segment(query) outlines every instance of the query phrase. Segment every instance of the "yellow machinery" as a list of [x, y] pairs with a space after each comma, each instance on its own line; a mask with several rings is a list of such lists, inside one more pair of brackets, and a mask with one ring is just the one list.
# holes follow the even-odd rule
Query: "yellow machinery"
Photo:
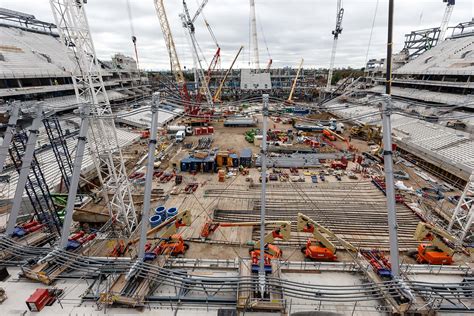
[[220, 84], [213, 97], [213, 102], [220, 102], [221, 100], [221, 93], [226, 80], [231, 72], [234, 65], [243, 48], [243, 46], [241, 46], [238, 52], [229, 68], [227, 70]]
[[[439, 265], [449, 265], [453, 263], [453, 255], [455, 251], [454, 244], [457, 239], [445, 231], [430, 224], [421, 222], [418, 225], [414, 235], [414, 238], [419, 241], [429, 240], [430, 244], [420, 244], [418, 247], [418, 251], [416, 257], [417, 263], [425, 263]], [[453, 246], [449, 244], [453, 242]]]
[[302, 57], [300, 64], [293, 82], [292, 87], [290, 93], [286, 102], [288, 103], [292, 103], [293, 95], [295, 91], [297, 82], [298, 79], [304, 62], [304, 60]]
[[315, 245], [311, 239], [308, 239], [306, 246], [301, 249], [306, 258], [319, 261], [335, 261], [337, 258], [335, 254], [336, 252], [336, 247], [323, 233], [338, 240], [346, 249], [357, 252], [357, 249], [351, 244], [335, 234], [330, 230], [326, 228], [302, 213], [298, 213], [297, 232], [308, 232], [313, 234], [313, 238], [315, 239], [317, 244]]
[[365, 124], [361, 126], [353, 126], [350, 131], [352, 137], [362, 138], [368, 142], [372, 141], [376, 143], [380, 142], [382, 138], [381, 133], [381, 127], [376, 125], [369, 124]]

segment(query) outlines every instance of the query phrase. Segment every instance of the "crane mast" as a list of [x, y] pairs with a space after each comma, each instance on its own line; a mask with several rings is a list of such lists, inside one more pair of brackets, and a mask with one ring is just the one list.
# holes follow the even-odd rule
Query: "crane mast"
[[448, 3], [445, 10], [440, 28], [439, 42], [440, 41], [444, 41], [446, 37], [446, 33], [448, 26], [449, 21], [455, 4], [455, 0], [443, 0], [444, 3]]
[[185, 101], [185, 109], [187, 113], [192, 113], [198, 111], [189, 104], [190, 98], [189, 94], [187, 90], [185, 78], [180, 64], [175, 45], [170, 26], [167, 18], [166, 11], [164, 5], [164, 0], [154, 0], [155, 7], [156, 11], [160, 24], [164, 39], [169, 55], [170, 59], [171, 69], [175, 77], [175, 79], [178, 84], [181, 98]]
[[[194, 18], [191, 18], [189, 12], [186, 2], [183, 0], [184, 14], [179, 14], [183, 24], [183, 27], [187, 29], [191, 40], [193, 56], [195, 63], [196, 70], [199, 78], [199, 85], [200, 93], [204, 94], [206, 98], [209, 108], [213, 108], [212, 96], [208, 86], [208, 82], [203, 70], [197, 44], [197, 41], [195, 35], [195, 29], [194, 22], [198, 15], [202, 10], [204, 6], [202, 4], [199, 8], [198, 11], [194, 16]], [[208, 1], [203, 1], [204, 5]]]
[[251, 34], [252, 44], [253, 54], [252, 63], [254, 68], [258, 70], [259, 68], [260, 70], [259, 60], [259, 56], [258, 41], [257, 34], [256, 17], [255, 0], [250, 0], [250, 4]]
[[342, 22], [344, 11], [342, 7], [342, 0], [338, 0], [337, 5], [337, 13], [336, 26], [334, 30], [332, 32], [333, 36], [334, 36], [332, 49], [329, 69], [328, 74], [327, 89], [329, 89], [331, 85], [333, 75], [333, 71], [336, 53], [337, 47], [338, 38], [339, 36], [342, 32]]
[[[123, 225], [126, 234], [130, 234], [137, 225], [137, 220], [130, 187], [120, 146], [118, 140], [114, 119], [110, 118], [112, 112], [101, 73], [101, 68], [97, 59], [84, 6], [87, 1], [83, 0], [49, 0], [61, 40], [68, 48], [69, 53], [76, 62], [71, 75], [78, 104], [86, 104], [90, 106], [91, 119], [89, 131], [90, 148], [99, 179], [102, 185], [104, 198], [107, 204], [111, 217]], [[112, 197], [108, 198], [110, 193]]]

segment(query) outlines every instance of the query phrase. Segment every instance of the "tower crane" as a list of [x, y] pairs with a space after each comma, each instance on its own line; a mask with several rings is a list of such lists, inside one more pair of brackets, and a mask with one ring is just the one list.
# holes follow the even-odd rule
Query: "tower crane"
[[[118, 138], [114, 120], [111, 116], [112, 112], [101, 73], [101, 68], [97, 58], [84, 6], [88, 2], [85, 0], [49, 0], [61, 40], [68, 47], [68, 52], [76, 62], [75, 67], [71, 74], [78, 104], [85, 104], [89, 107], [91, 117], [90, 124], [87, 129], [90, 140], [90, 146], [93, 159], [103, 190], [103, 195], [112, 218], [123, 226], [126, 235], [130, 235], [137, 225], [137, 218], [130, 190], [131, 186], [129, 182]], [[61, 247], [65, 248], [69, 232], [77, 190], [71, 189], [68, 195], [68, 201], [61, 239]], [[84, 150], [84, 146], [80, 145], [76, 153], [74, 169], [71, 184], [71, 188], [77, 187]], [[85, 141], [80, 137], [78, 143]], [[113, 195], [109, 199], [109, 194]]]
[[448, 26], [449, 21], [455, 4], [455, 0], [443, 0], [443, 3], [447, 3], [446, 9], [445, 10], [440, 28], [440, 30], [439, 41], [443, 41], [446, 37], [446, 33]]
[[329, 89], [331, 85], [333, 75], [333, 71], [337, 46], [338, 38], [340, 34], [341, 34], [343, 29], [342, 26], [342, 22], [344, 11], [342, 7], [342, 0], [338, 0], [337, 3], [337, 13], [336, 26], [335, 28], [332, 32], [333, 36], [334, 36], [332, 49], [329, 69], [328, 74], [327, 89]]
[[193, 18], [191, 18], [187, 5], [185, 0], [183, 0], [184, 14], [179, 14], [183, 24], [183, 27], [187, 29], [191, 40], [193, 56], [195, 63], [195, 65], [199, 79], [200, 93], [203, 93], [205, 95], [209, 108], [212, 108], [213, 106], [212, 96], [209, 89], [208, 82], [204, 73], [202, 66], [201, 61], [198, 50], [198, 46], [197, 41], [195, 35], [195, 29], [194, 22], [199, 14], [202, 10], [207, 2], [207, 0], [204, 0], [199, 8]]
[[177, 82], [181, 98], [185, 103], [185, 113], [192, 115], [197, 115], [199, 111], [199, 107], [191, 104], [190, 99], [189, 93], [186, 86], [186, 81], [180, 64], [171, 30], [167, 17], [165, 8], [164, 4], [164, 0], [154, 0], [155, 7], [162, 31], [165, 42], [170, 58], [171, 70], [174, 74], [176, 82]]
[[256, 15], [255, 0], [250, 0], [250, 19], [251, 35], [251, 39], [253, 52], [253, 56], [252, 61], [254, 68], [258, 70], [260, 69], [259, 60], [259, 56], [258, 41], [257, 34]]

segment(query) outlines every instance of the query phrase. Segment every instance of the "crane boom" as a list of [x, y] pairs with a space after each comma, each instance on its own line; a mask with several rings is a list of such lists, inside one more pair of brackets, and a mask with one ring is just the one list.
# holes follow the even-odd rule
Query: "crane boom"
[[[175, 77], [175, 79], [178, 84], [181, 98], [186, 101], [190, 101], [189, 94], [187, 90], [185, 78], [179, 60], [171, 30], [166, 13], [164, 5], [164, 0], [154, 0], [155, 7], [156, 11], [160, 24], [164, 39], [169, 55], [170, 59], [171, 69]], [[186, 111], [190, 111], [190, 107], [186, 107]]]
[[243, 48], [243, 46], [241, 46], [234, 59], [230, 66], [227, 70], [219, 86], [214, 95], [213, 100], [215, 102], [219, 102], [220, 100], [222, 90], [226, 80], [228, 77], [235, 63]]
[[337, 46], [338, 38], [339, 36], [342, 32], [342, 22], [343, 18], [344, 10], [342, 7], [342, 0], [338, 0], [337, 5], [337, 13], [336, 26], [334, 30], [332, 32], [333, 36], [334, 36], [332, 49], [329, 69], [328, 74], [327, 89], [329, 89], [331, 85], [333, 75], [333, 71]]
[[296, 87], [296, 84], [304, 62], [304, 59], [302, 58], [299, 66], [295, 77], [293, 82], [291, 90], [287, 100], [287, 102], [292, 102], [293, 95], [295, 91]]
[[446, 37], [446, 33], [448, 26], [452, 13], [455, 4], [455, 0], [443, 0], [444, 3], [448, 3], [445, 10], [440, 28], [439, 42], [440, 41], [444, 41]]
[[251, 32], [253, 55], [253, 65], [255, 69], [260, 69], [259, 60], [259, 54], [258, 43], [257, 32], [256, 17], [255, 0], [250, 0], [250, 6]]
[[200, 85], [200, 90], [205, 96], [209, 107], [212, 108], [213, 106], [212, 96], [209, 89], [208, 82], [204, 73], [203, 69], [199, 55], [197, 41], [195, 35], [195, 29], [194, 24], [190, 16], [188, 8], [185, 0], [183, 1], [184, 14], [180, 14], [181, 19], [184, 27], [188, 30], [192, 46], [193, 57], [195, 62], [195, 65], [199, 79]]

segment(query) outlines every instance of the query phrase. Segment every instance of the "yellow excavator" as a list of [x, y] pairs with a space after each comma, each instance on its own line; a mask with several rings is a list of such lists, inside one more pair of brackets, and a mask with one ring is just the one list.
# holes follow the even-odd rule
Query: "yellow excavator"
[[317, 222], [311, 219], [307, 216], [301, 213], [298, 213], [297, 230], [299, 232], [307, 232], [313, 235], [314, 240], [308, 239], [307, 243], [301, 250], [306, 258], [317, 261], [336, 261], [337, 259], [335, 245], [324, 235], [326, 235], [337, 240], [348, 250], [358, 252], [357, 248]]
[[420, 222], [415, 232], [414, 237], [417, 241], [429, 241], [429, 244], [419, 244], [417, 254], [416, 252], [415, 258], [418, 263], [426, 263], [436, 265], [449, 265], [453, 263], [453, 255], [455, 251], [455, 246], [456, 238], [445, 231], [430, 224], [422, 222]]
[[382, 139], [381, 130], [381, 126], [370, 124], [365, 124], [363, 125], [357, 125], [352, 127], [350, 131], [351, 136], [356, 138], [360, 138], [367, 141], [368, 142], [380, 143], [381, 139]]

